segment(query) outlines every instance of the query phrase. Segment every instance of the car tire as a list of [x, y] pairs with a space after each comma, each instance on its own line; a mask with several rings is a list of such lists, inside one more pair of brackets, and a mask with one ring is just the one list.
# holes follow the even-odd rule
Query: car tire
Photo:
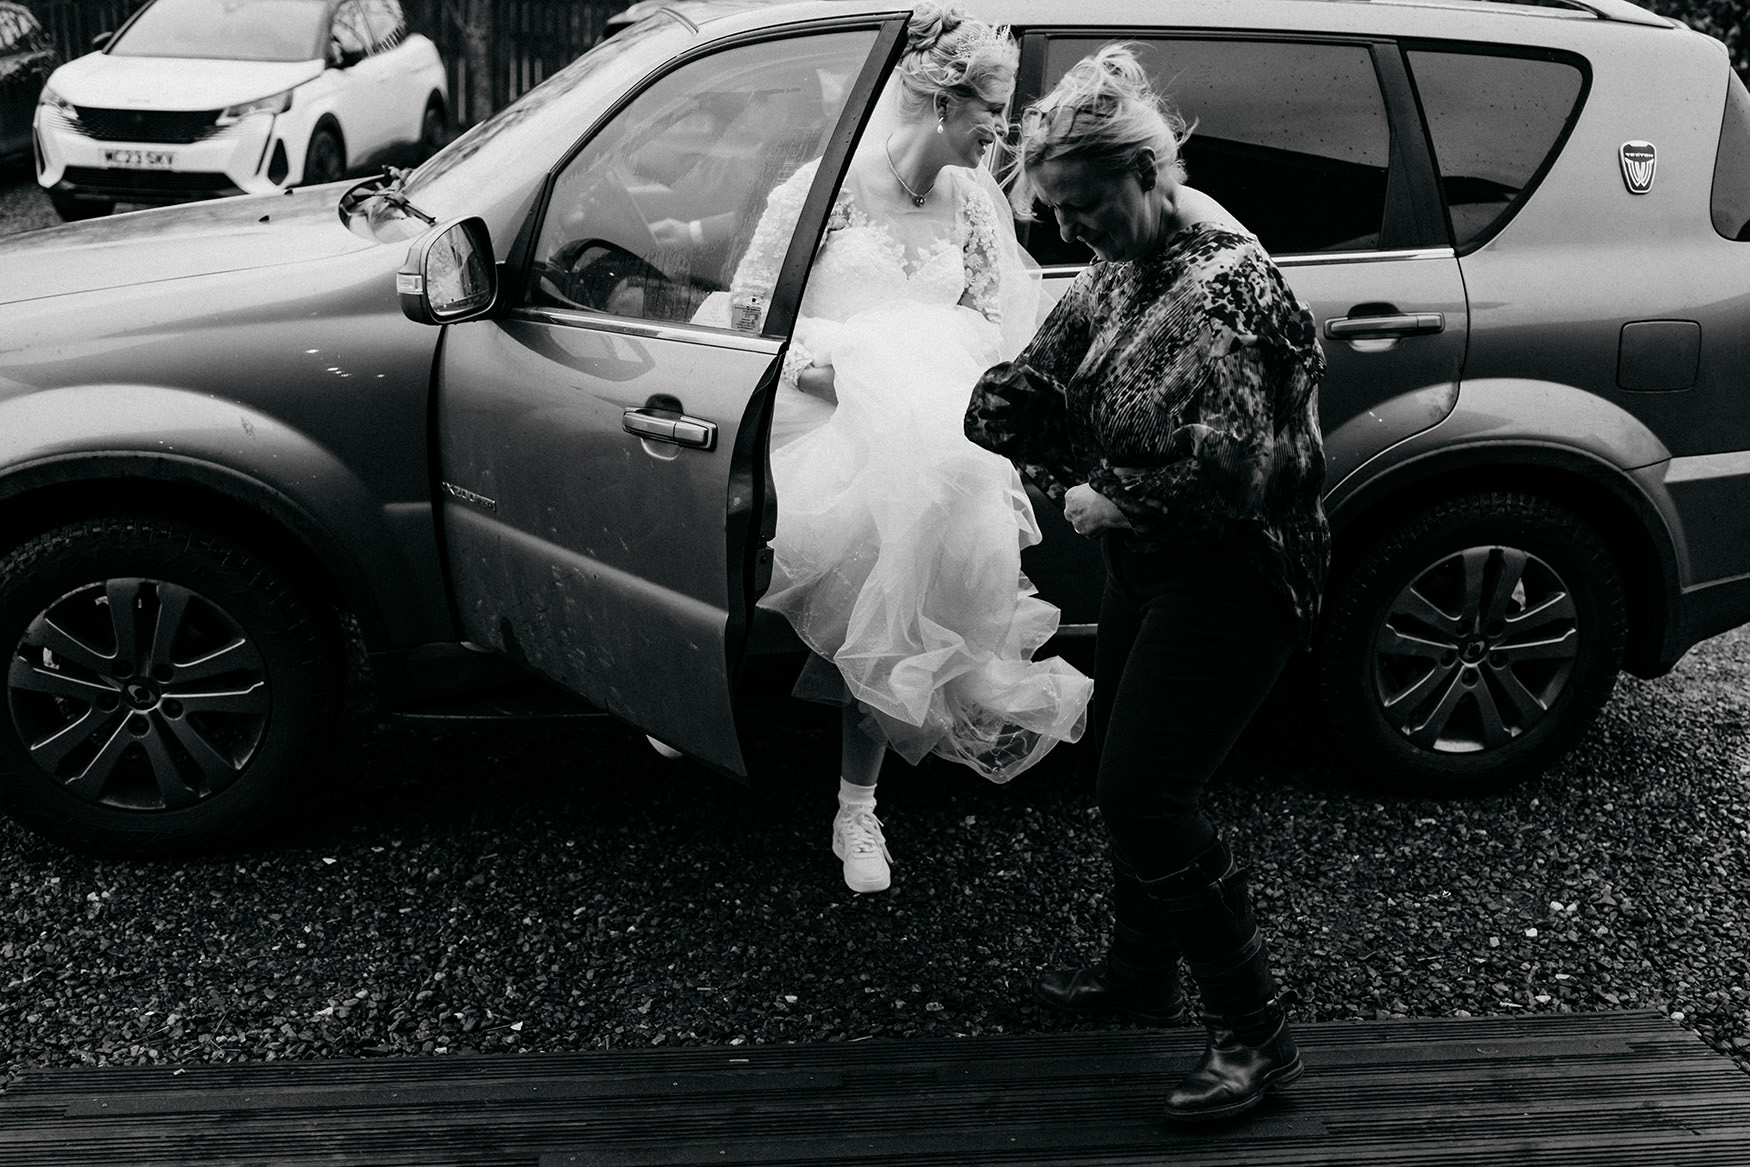
[[330, 126], [321, 126], [313, 132], [304, 157], [302, 185], [311, 186], [340, 180], [346, 173], [344, 145], [337, 131]]
[[72, 222], [104, 217], [113, 213], [115, 202], [108, 200], [81, 199], [61, 192], [50, 192], [49, 196], [51, 203], [59, 217], [65, 222]]
[[442, 104], [434, 98], [428, 102], [422, 117], [420, 137], [417, 150], [417, 161], [422, 162], [434, 155], [445, 144], [447, 127]]
[[168, 519], [115, 517], [79, 522], [36, 536], [0, 559], [0, 641], [9, 651], [5, 709], [0, 718], [0, 804], [37, 832], [80, 850], [107, 855], [157, 856], [200, 852], [253, 839], [310, 801], [309, 760], [329, 734], [338, 684], [337, 636], [311, 603], [262, 557], [210, 531]]
[[1545, 498], [1512, 492], [1489, 492], [1449, 499], [1385, 532], [1334, 582], [1325, 604], [1316, 673], [1321, 711], [1333, 744], [1355, 766], [1358, 783], [1410, 795], [1461, 796], [1496, 791], [1538, 774], [1573, 745], [1611, 694], [1628, 636], [1626, 601], [1618, 565], [1598, 535], [1576, 515]]

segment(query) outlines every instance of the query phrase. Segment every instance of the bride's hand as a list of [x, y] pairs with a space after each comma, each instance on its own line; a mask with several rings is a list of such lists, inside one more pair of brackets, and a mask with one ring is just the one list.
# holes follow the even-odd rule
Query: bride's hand
[[800, 369], [797, 374], [797, 387], [801, 391], [836, 404], [835, 375], [832, 365], [810, 364]]
[[1065, 495], [1065, 517], [1075, 532], [1086, 537], [1093, 537], [1108, 529], [1131, 529], [1131, 523], [1121, 510], [1109, 499], [1087, 484], [1080, 484], [1069, 489]]

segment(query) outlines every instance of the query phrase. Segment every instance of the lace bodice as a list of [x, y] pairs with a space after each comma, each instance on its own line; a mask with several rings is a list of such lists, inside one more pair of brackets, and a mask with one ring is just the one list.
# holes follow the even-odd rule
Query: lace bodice
[[[936, 219], [916, 215], [902, 224], [868, 213], [849, 180], [840, 192], [828, 219], [826, 235], [816, 256], [800, 310], [803, 320], [842, 322], [867, 309], [903, 302], [969, 306], [994, 323], [1001, 324], [997, 211], [988, 193], [969, 177], [947, 167], [939, 181], [949, 183], [953, 214]], [[737, 296], [753, 292], [768, 301], [793, 230], [819, 163], [809, 162], [773, 191], [732, 286]], [[815, 359], [802, 328], [785, 362], [785, 379], [793, 385], [797, 370]]]
[[869, 217], [853, 199], [841, 198], [828, 225], [828, 233], [814, 264], [802, 304], [802, 315], [843, 322], [861, 311], [899, 301], [949, 305], [960, 302], [968, 287], [964, 246], [951, 237], [937, 237], [916, 255], [908, 255], [906, 247], [884, 223]]

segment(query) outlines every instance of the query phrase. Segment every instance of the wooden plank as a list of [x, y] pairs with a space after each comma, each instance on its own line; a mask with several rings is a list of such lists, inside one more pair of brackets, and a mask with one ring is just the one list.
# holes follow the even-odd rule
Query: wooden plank
[[1197, 1031], [1127, 1029], [1042, 1035], [746, 1047], [692, 1047], [579, 1054], [107, 1068], [26, 1072], [0, 1100], [0, 1165], [236, 1165], [615, 1167], [636, 1165], [861, 1163], [935, 1165], [1257, 1164], [1261, 1167], [1503, 1165], [1711, 1167], [1742, 1164], [1750, 1147], [1750, 1076], [1655, 1012], [1307, 1025], [1297, 1028], [1309, 1069], [1303, 1080], [1245, 1121], [1186, 1130], [1160, 1120], [1159, 1099], [1202, 1047]]

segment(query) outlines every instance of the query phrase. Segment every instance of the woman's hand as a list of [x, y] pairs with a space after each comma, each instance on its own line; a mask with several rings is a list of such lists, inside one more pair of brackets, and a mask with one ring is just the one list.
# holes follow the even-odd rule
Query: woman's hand
[[830, 365], [810, 364], [797, 371], [797, 388], [801, 391], [836, 404], [836, 396], [834, 368]]
[[1065, 495], [1065, 517], [1075, 532], [1086, 537], [1093, 537], [1108, 529], [1131, 529], [1131, 523], [1121, 510], [1109, 499], [1087, 484], [1080, 484], [1069, 489]]

